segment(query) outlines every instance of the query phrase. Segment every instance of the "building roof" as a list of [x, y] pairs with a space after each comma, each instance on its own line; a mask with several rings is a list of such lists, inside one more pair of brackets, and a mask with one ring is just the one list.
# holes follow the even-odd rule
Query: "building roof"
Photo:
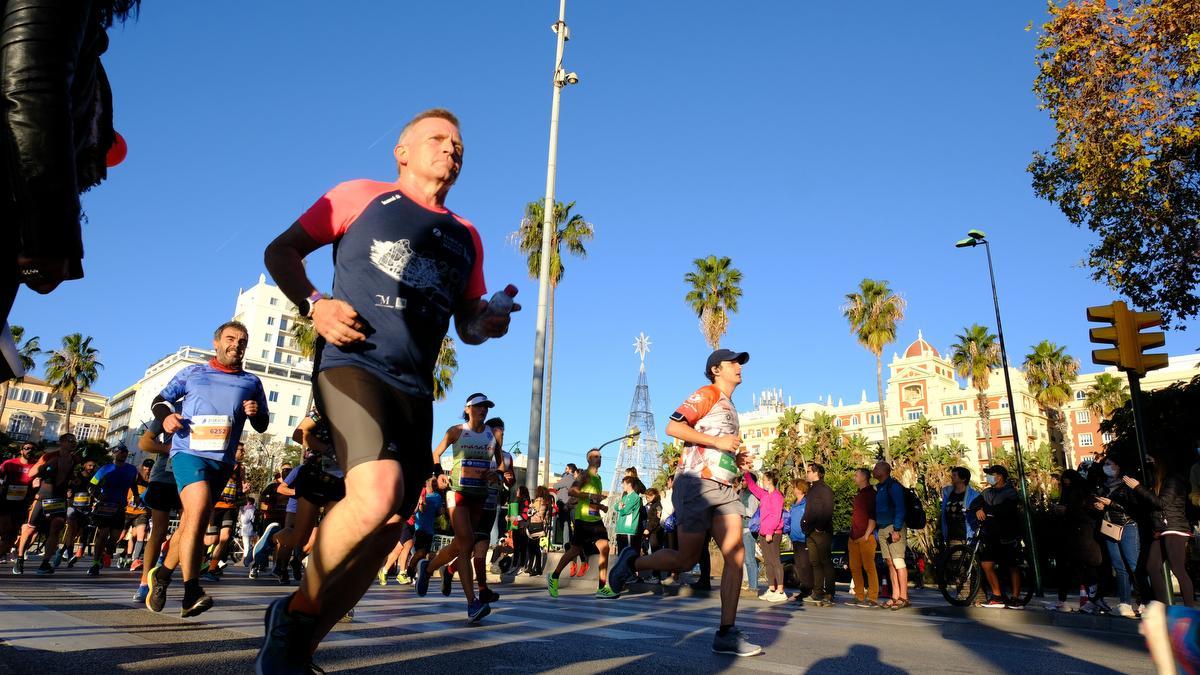
[[910, 344], [904, 354], [904, 358], [910, 358], [923, 356], [927, 352], [931, 352], [934, 356], [941, 357], [940, 353], [931, 344], [924, 340], [920, 330], [919, 329], [917, 340]]

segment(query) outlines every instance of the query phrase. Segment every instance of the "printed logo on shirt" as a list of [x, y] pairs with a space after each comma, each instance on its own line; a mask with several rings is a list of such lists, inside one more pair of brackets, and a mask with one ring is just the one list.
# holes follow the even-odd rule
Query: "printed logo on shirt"
[[386, 308], [396, 310], [403, 310], [407, 305], [407, 300], [398, 296], [393, 296], [381, 294], [376, 294], [376, 307]]
[[441, 278], [436, 261], [417, 255], [414, 251], [409, 240], [403, 239], [395, 241], [373, 241], [370, 252], [370, 261], [376, 268], [396, 281], [416, 289], [438, 290], [441, 284]]

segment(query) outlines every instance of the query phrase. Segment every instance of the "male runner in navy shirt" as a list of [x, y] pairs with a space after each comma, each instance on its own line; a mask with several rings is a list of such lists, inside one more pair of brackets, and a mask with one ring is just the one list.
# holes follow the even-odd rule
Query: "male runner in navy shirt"
[[[179, 546], [179, 563], [183, 570], [184, 588], [182, 617], [194, 616], [210, 608], [213, 602], [199, 585], [199, 569], [204, 550], [202, 543], [211, 515], [213, 506], [234, 470], [236, 452], [246, 421], [258, 432], [266, 432], [269, 420], [266, 396], [258, 377], [241, 369], [249, 332], [242, 323], [231, 321], [223, 324], [214, 332], [215, 357], [207, 363], [192, 365], [178, 372], [154, 400], [152, 411], [166, 434], [173, 434], [170, 455], [174, 475], [183, 509], [180, 523], [172, 539], [172, 546]], [[151, 596], [162, 599], [174, 569], [159, 566], [151, 570], [147, 578]]]
[[[327, 193], [266, 249], [265, 263], [280, 288], [309, 317], [320, 337], [314, 386], [318, 408], [329, 423], [340, 466], [346, 473], [346, 498], [330, 510], [321, 526], [299, 591], [267, 608], [266, 636], [255, 666], [258, 673], [308, 673], [312, 654], [331, 627], [361, 598], [400, 536], [403, 521], [412, 513], [424, 481], [431, 473], [433, 367], [452, 316], [461, 341], [472, 345], [507, 333], [510, 315], [486, 313], [481, 241], [473, 225], [445, 208], [444, 202], [462, 167], [463, 145], [457, 119], [448, 110], [423, 111], [404, 127], [394, 151], [400, 177], [393, 183], [359, 180], [340, 184]], [[335, 272], [331, 298], [323, 297], [306, 275], [303, 258], [325, 244], [333, 244]]]

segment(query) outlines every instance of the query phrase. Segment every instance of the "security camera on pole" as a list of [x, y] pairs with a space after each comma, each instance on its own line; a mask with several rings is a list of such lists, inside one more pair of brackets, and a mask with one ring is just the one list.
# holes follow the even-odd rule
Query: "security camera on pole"
[[567, 73], [562, 66], [565, 42], [569, 39], [569, 31], [565, 19], [566, 0], [560, 0], [559, 20], [551, 27], [557, 37], [555, 68], [553, 75], [553, 86], [550, 134], [539, 278], [539, 289], [531, 402], [529, 436], [527, 451], [527, 463], [526, 484], [531, 493], [536, 489], [538, 482], [538, 470], [542, 420], [544, 375], [548, 311], [550, 264], [554, 227], [554, 200], [560, 101], [561, 92], [564, 86], [578, 84], [579, 78], [575, 72]]

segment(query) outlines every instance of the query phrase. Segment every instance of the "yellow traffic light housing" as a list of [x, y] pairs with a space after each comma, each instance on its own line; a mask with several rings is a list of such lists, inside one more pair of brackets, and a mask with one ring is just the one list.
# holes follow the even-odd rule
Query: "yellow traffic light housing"
[[1162, 325], [1161, 313], [1155, 311], [1143, 312], [1130, 311], [1124, 301], [1116, 301], [1111, 304], [1086, 308], [1088, 321], [1109, 323], [1113, 325], [1089, 329], [1090, 341], [1099, 344], [1112, 344], [1113, 348], [1093, 350], [1092, 357], [1094, 364], [1113, 365], [1124, 371], [1143, 377], [1147, 371], [1165, 367], [1168, 363], [1168, 356], [1164, 354], [1144, 354], [1145, 350], [1165, 346], [1165, 336], [1164, 332], [1142, 333], [1144, 329]]

